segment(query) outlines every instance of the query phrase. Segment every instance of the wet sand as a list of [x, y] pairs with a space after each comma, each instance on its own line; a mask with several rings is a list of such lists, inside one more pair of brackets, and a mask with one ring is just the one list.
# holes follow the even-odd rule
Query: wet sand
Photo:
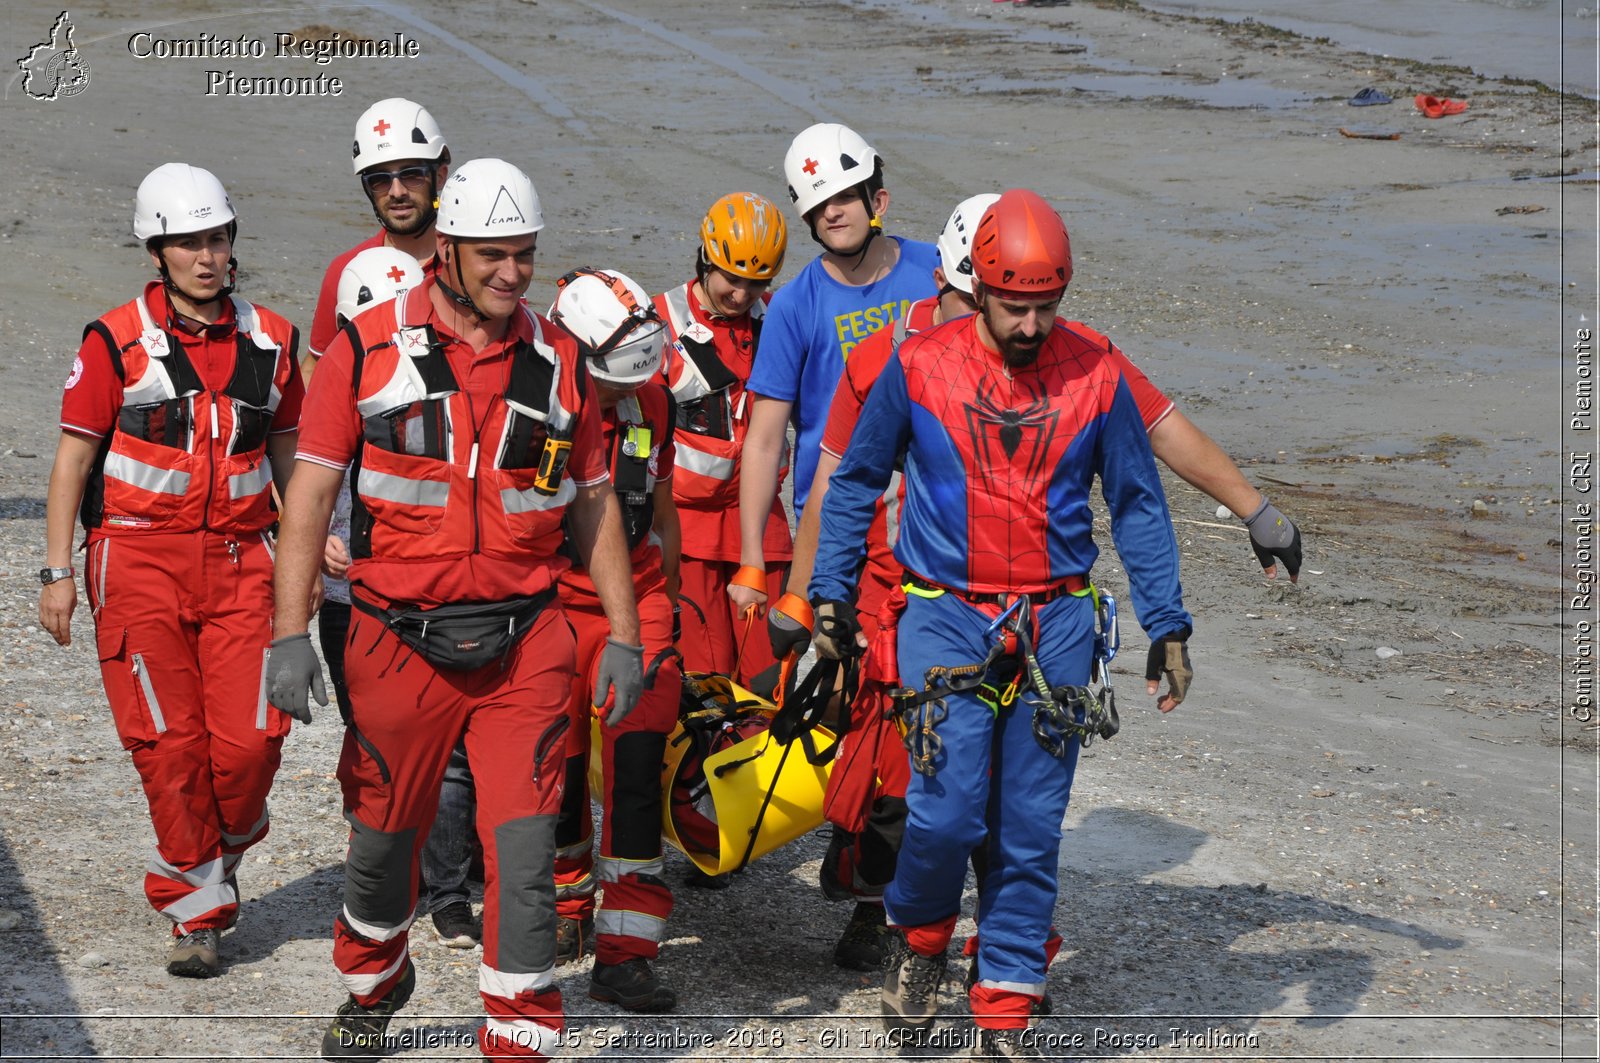
[[[1567, 345], [1595, 312], [1594, 104], [1457, 70], [1365, 56], [1271, 30], [1147, 13], [1122, 2], [1033, 8], [978, 2], [749, 3], [725, 10], [669, 2], [499, 1], [453, 5], [288, 6], [260, 15], [219, 4], [141, 3], [72, 11], [92, 79], [81, 94], [49, 103], [5, 96], [4, 352], [0, 362], [0, 545], [7, 574], [0, 669], [11, 710], [0, 732], [0, 879], [15, 917], [0, 985], [6, 1054], [308, 1056], [340, 995], [328, 961], [342, 850], [333, 713], [291, 735], [273, 801], [274, 831], [241, 871], [246, 918], [225, 941], [229, 971], [213, 984], [169, 980], [160, 969], [163, 929], [139, 892], [148, 828], [136, 778], [109, 725], [84, 610], [72, 649], [58, 650], [35, 624], [44, 502], [61, 387], [84, 322], [133, 293], [149, 270], [128, 229], [133, 187], [157, 163], [182, 158], [218, 172], [240, 208], [242, 292], [306, 326], [325, 262], [374, 229], [347, 160], [351, 123], [370, 101], [400, 93], [426, 102], [459, 160], [498, 153], [533, 175], [547, 217], [530, 303], [547, 307], [556, 277], [578, 264], [620, 267], [655, 292], [684, 279], [704, 206], [737, 187], [784, 199], [780, 160], [792, 134], [816, 119], [850, 122], [887, 158], [891, 231], [931, 240], [954, 204], [977, 190], [1029, 185], [1063, 209], [1077, 268], [1065, 312], [1109, 333], [1306, 532], [1308, 570], [1297, 587], [1262, 580], [1237, 522], [1216, 520], [1214, 501], [1169, 477], [1199, 673], [1189, 703], [1161, 718], [1140, 691], [1144, 641], [1127, 616], [1118, 675], [1123, 733], [1085, 755], [1067, 824], [1058, 922], [1068, 942], [1050, 977], [1058, 1015], [1044, 1024], [1062, 1054], [1149, 1058], [1594, 1056], [1595, 731], [1564, 712], [1561, 671], [1573, 547], [1565, 440]], [[562, 974], [569, 1010], [588, 1037], [577, 1058], [878, 1058], [876, 980], [831, 967], [831, 945], [848, 912], [822, 902], [813, 882], [823, 840], [810, 837], [754, 865], [725, 893], [680, 892], [661, 966], [687, 1014], [668, 1021], [626, 1019], [586, 999], [583, 967]], [[417, 59], [139, 60], [126, 45], [141, 27], [162, 37], [362, 34], [416, 38]], [[417, 933], [419, 991], [399, 1028], [456, 1036], [476, 1022], [475, 960]], [[206, 97], [208, 68], [245, 78], [338, 76], [339, 98]], [[12, 54], [46, 36], [58, 10], [31, 5], [6, 19]], [[1407, 102], [1419, 91], [1470, 100], [1466, 115], [1430, 122]], [[1392, 93], [1393, 105], [1356, 110], [1343, 102], [1365, 85]], [[1123, 582], [1103, 524], [1098, 582]], [[593, 1030], [679, 1038], [596, 1046]], [[959, 1027], [966, 1005], [952, 982], [944, 1012]], [[472, 1054], [411, 1044], [401, 1059]], [[791, 249], [790, 275], [811, 255], [802, 231]]]

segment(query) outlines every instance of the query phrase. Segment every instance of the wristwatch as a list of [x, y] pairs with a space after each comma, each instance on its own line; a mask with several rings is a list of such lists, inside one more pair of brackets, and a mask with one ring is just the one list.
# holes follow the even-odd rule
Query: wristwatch
[[71, 567], [60, 568], [52, 567], [46, 567], [40, 570], [39, 575], [42, 584], [46, 586], [63, 579], [72, 579], [75, 575], [75, 569]]

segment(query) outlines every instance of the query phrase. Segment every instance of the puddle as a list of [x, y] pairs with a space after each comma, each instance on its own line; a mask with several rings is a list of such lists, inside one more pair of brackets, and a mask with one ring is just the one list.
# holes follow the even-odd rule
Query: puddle
[[1251, 79], [1224, 79], [1210, 84], [1146, 73], [1073, 74], [1050, 80], [1021, 80], [999, 77], [978, 79], [971, 83], [972, 90], [981, 93], [1013, 93], [1078, 92], [1099, 93], [1127, 99], [1171, 99], [1188, 101], [1200, 106], [1229, 109], [1287, 109], [1312, 103], [1312, 97], [1297, 91], [1277, 88]]

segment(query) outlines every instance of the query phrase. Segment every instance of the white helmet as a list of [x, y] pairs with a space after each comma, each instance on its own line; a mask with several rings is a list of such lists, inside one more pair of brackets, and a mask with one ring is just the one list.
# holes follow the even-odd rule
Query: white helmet
[[973, 292], [973, 268], [970, 253], [971, 241], [979, 223], [987, 209], [1001, 197], [997, 194], [985, 193], [970, 197], [960, 203], [950, 217], [937, 242], [943, 272], [948, 284], [970, 296]]
[[861, 136], [846, 126], [832, 123], [819, 123], [806, 128], [794, 138], [785, 156], [784, 169], [790, 195], [802, 219], [814, 208], [841, 191], [861, 184], [873, 178], [880, 163], [880, 156]]
[[411, 256], [393, 247], [381, 246], [366, 249], [351, 258], [341, 273], [337, 288], [336, 314], [344, 321], [353, 320], [359, 313], [396, 297], [403, 292], [421, 283], [423, 276], [422, 266]]
[[356, 122], [353, 146], [353, 170], [357, 174], [374, 165], [399, 160], [414, 159], [439, 160], [445, 152], [447, 147], [440, 128], [429, 112], [418, 103], [397, 97], [383, 100], [369, 107]]
[[512, 164], [498, 159], [476, 159], [465, 163], [455, 170], [439, 193], [438, 232], [457, 237], [501, 238], [536, 233], [545, 226], [539, 198], [529, 177]]
[[136, 193], [133, 233], [141, 242], [156, 237], [200, 232], [236, 220], [235, 210], [221, 182], [208, 170], [182, 163], [167, 163], [158, 167], [144, 178]]
[[577, 340], [592, 376], [600, 381], [627, 387], [645, 382], [659, 369], [666, 340], [665, 327], [642, 286], [620, 272], [580, 268], [559, 279], [557, 296], [547, 315]]

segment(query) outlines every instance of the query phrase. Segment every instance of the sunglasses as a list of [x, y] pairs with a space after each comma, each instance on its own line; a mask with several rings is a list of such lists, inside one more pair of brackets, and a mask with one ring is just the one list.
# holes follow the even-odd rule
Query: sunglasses
[[432, 169], [427, 166], [414, 166], [395, 171], [376, 171], [364, 172], [361, 177], [362, 183], [369, 194], [376, 194], [388, 191], [394, 181], [398, 180], [407, 190], [416, 191], [425, 187], [431, 179]]

